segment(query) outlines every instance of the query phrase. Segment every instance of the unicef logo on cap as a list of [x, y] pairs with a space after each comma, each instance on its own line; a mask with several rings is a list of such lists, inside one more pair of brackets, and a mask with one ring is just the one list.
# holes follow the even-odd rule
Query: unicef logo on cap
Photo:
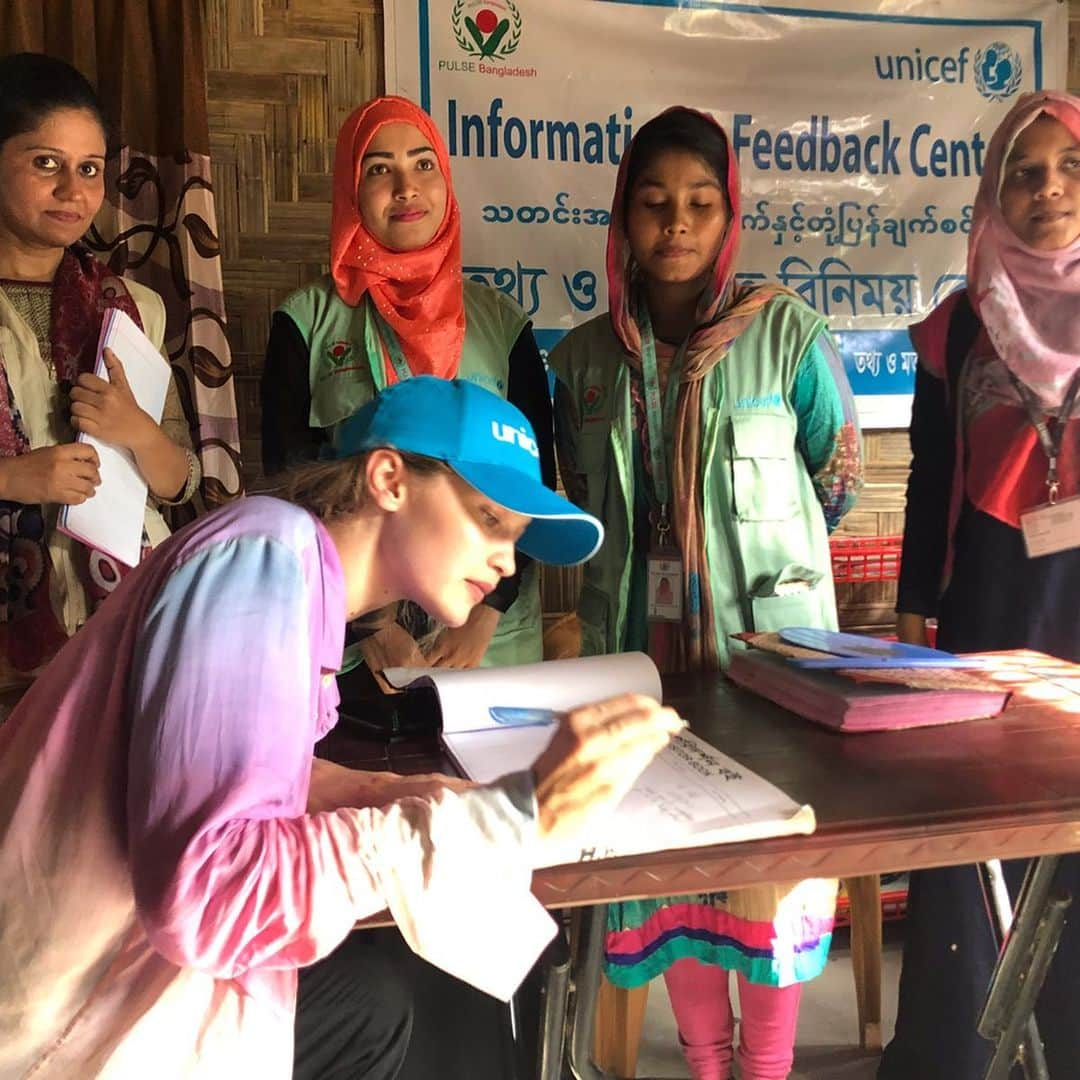
[[1008, 45], [1002, 42], [995, 42], [976, 52], [974, 68], [976, 86], [981, 95], [991, 101], [1000, 102], [1012, 96], [1018, 90], [1022, 76], [1022, 63], [1019, 54]]

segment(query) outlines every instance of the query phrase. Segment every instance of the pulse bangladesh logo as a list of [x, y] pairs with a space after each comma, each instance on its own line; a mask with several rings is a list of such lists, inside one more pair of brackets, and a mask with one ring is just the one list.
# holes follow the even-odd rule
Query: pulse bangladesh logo
[[1013, 95], [1019, 87], [1022, 76], [1022, 66], [1021, 59], [1017, 52], [1004, 42], [995, 42], [976, 52], [974, 66], [976, 87], [981, 94], [990, 101], [1001, 102]]
[[451, 13], [451, 22], [456, 41], [461, 49], [469, 55], [484, 59], [505, 59], [517, 50], [522, 34], [522, 18], [514, 0], [456, 0]]
[[331, 344], [327, 349], [327, 356], [331, 364], [336, 367], [344, 365], [349, 359], [353, 350], [351, 342], [347, 340], [340, 340]]

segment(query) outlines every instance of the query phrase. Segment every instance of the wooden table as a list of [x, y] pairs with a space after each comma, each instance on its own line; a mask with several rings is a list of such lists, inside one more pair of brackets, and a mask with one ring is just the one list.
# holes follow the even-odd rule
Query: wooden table
[[[1009, 706], [999, 717], [960, 724], [878, 734], [840, 735], [816, 726], [738, 688], [721, 677], [676, 676], [664, 680], [665, 701], [682, 713], [700, 736], [800, 801], [814, 806], [819, 826], [814, 834], [686, 851], [673, 851], [553, 869], [539, 874], [534, 890], [547, 906], [703, 890], [814, 876], [842, 877], [1080, 849], [1080, 668], [1030, 653], [1042, 668], [1039, 682], [1011, 662], [996, 674], [1016, 689]], [[1045, 679], [1059, 672], [1071, 685], [1049, 684]]]
[[[1010, 705], [999, 717], [960, 724], [878, 734], [841, 735], [818, 727], [731, 684], [722, 675], [665, 677], [665, 701], [686, 717], [697, 734], [815, 810], [818, 823], [816, 834], [642, 855], [547, 869], [535, 874], [534, 892], [549, 908], [723, 888], [814, 876], [845, 877], [1014, 857], [1080, 850], [1080, 668], [1035, 654], [1013, 653], [996, 675], [1016, 691]], [[432, 737], [385, 744], [337, 728], [319, 746], [319, 754], [347, 765], [404, 772], [453, 771]]]
[[[818, 727], [731, 684], [721, 676], [673, 676], [664, 679], [665, 701], [686, 717], [697, 734], [815, 810], [818, 822], [816, 834], [635, 856], [541, 870], [534, 877], [534, 892], [548, 908], [563, 908], [633, 898], [736, 888], [758, 883], [814, 877], [860, 878], [886, 872], [1080, 850], [1080, 668], [1035, 653], [1004, 654], [994, 676], [1015, 690], [1010, 706], [999, 717], [960, 724], [881, 734], [841, 735]], [[336, 732], [323, 742], [322, 753], [345, 764], [410, 772], [449, 768], [432, 739], [383, 747]]]

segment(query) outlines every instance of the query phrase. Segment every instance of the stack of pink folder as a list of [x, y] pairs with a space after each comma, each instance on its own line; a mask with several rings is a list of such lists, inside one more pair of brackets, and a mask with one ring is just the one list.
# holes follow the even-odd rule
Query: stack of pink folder
[[864, 674], [822, 670], [810, 670], [794, 666], [782, 655], [760, 649], [735, 647], [727, 673], [734, 682], [799, 715], [830, 728], [846, 732], [866, 732], [891, 730], [950, 723], [993, 716], [1001, 712], [1009, 698], [1009, 690], [993, 688], [985, 679], [968, 677], [964, 672], [942, 673], [937, 679], [940, 689], [871, 681]]

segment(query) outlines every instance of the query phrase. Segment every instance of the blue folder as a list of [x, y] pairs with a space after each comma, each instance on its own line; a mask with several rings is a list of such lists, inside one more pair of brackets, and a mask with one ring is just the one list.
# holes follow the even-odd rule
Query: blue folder
[[793, 627], [779, 630], [780, 639], [789, 644], [833, 654], [826, 658], [789, 658], [789, 663], [800, 668], [824, 670], [839, 669], [930, 668], [976, 668], [984, 666], [984, 661], [928, 647], [897, 642], [869, 636], [805, 627]]

